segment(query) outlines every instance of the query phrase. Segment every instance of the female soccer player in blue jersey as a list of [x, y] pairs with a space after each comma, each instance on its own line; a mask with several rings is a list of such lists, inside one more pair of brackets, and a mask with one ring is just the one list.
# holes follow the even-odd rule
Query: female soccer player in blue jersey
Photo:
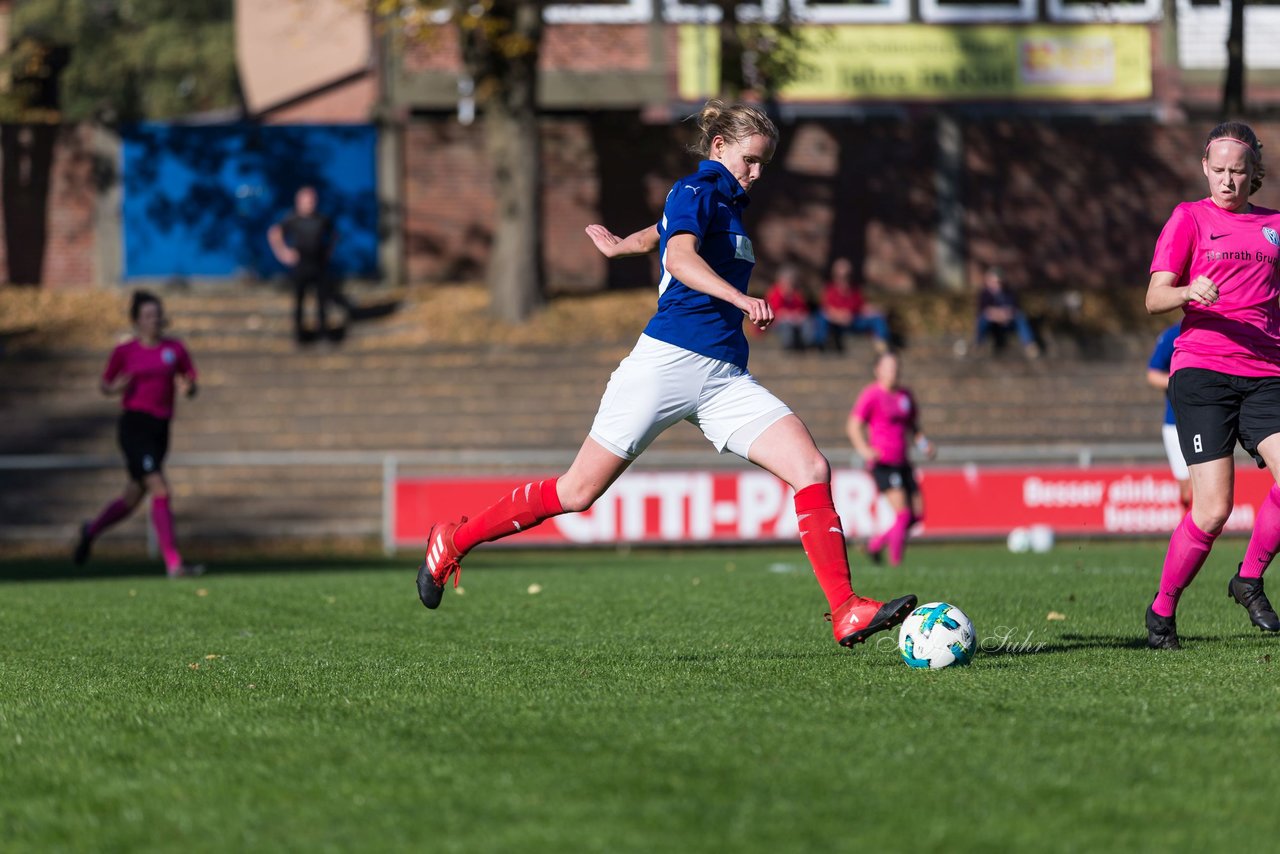
[[460, 572], [460, 561], [474, 546], [522, 531], [560, 513], [586, 511], [663, 430], [684, 419], [696, 425], [720, 452], [730, 451], [775, 474], [793, 488], [802, 544], [828, 601], [836, 642], [849, 647], [904, 620], [916, 603], [916, 596], [903, 596], [886, 603], [858, 596], [852, 591], [844, 535], [830, 492], [830, 468], [802, 421], [748, 373], [743, 317], [759, 328], [766, 329], [774, 317], [768, 302], [746, 295], [755, 257], [741, 218], [749, 193], [773, 155], [779, 131], [760, 108], [711, 100], [697, 114], [699, 137], [694, 149], [703, 159], [695, 172], [676, 181], [667, 196], [660, 223], [621, 239], [599, 225], [588, 226], [587, 234], [608, 258], [660, 250], [661, 263], [658, 308], [632, 351], [612, 375], [589, 435], [568, 470], [557, 478], [527, 484], [470, 519], [436, 523], [429, 532], [427, 553], [416, 578], [420, 598], [427, 608], [438, 608], [446, 581]]

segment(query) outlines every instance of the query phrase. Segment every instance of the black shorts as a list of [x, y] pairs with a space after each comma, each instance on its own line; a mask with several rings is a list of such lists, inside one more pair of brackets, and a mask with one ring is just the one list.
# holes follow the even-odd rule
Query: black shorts
[[1170, 377], [1169, 396], [1173, 404], [1181, 449], [1188, 466], [1232, 456], [1237, 440], [1255, 459], [1259, 467], [1266, 467], [1257, 450], [1257, 445], [1273, 434], [1280, 433], [1280, 377], [1242, 377], [1200, 368], [1182, 368]]
[[909, 497], [919, 491], [914, 476], [914, 471], [910, 465], [894, 465], [876, 464], [872, 470], [872, 475], [879, 491], [883, 493], [891, 489], [903, 489]]
[[126, 410], [121, 416], [118, 426], [118, 441], [125, 458], [129, 476], [140, 484], [148, 474], [160, 472], [168, 449], [170, 421], [141, 412]]

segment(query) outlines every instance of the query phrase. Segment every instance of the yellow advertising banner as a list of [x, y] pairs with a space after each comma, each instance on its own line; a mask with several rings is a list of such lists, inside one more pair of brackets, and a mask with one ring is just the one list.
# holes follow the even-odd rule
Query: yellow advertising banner
[[[983, 100], [1070, 101], [1119, 101], [1147, 99], [1152, 96], [1150, 31], [1144, 25], [882, 25], [805, 26], [801, 28], [803, 68], [798, 78], [779, 93], [784, 101], [899, 100], [934, 101]], [[682, 100], [699, 100], [717, 93], [719, 74], [719, 40], [715, 27], [691, 25], [680, 27], [678, 88]]]

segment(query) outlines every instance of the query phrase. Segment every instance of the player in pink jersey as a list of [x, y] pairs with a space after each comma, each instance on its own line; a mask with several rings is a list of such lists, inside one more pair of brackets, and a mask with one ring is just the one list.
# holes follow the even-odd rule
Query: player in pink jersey
[[899, 384], [899, 359], [892, 353], [883, 353], [876, 359], [874, 370], [875, 381], [864, 388], [851, 410], [847, 423], [847, 434], [854, 448], [870, 470], [879, 491], [887, 500], [895, 514], [893, 524], [867, 543], [867, 553], [877, 564], [887, 546], [891, 566], [901, 565], [910, 526], [923, 519], [923, 502], [909, 459], [909, 450], [913, 443], [931, 459], [936, 453], [935, 447], [919, 429], [917, 405], [911, 392]]
[[77, 566], [86, 563], [94, 540], [106, 529], [130, 515], [148, 492], [152, 497], [152, 520], [165, 562], [167, 574], [171, 577], [202, 574], [203, 566], [184, 564], [175, 542], [168, 484], [161, 468], [169, 444], [169, 429], [174, 410], [175, 389], [179, 389], [189, 398], [196, 394], [196, 368], [181, 341], [161, 336], [165, 321], [161, 300], [146, 291], [136, 291], [129, 308], [135, 336], [113, 349], [101, 379], [101, 391], [108, 396], [121, 395], [123, 410], [118, 427], [118, 441], [124, 455], [130, 480], [121, 494], [105, 506], [96, 518], [83, 524], [74, 557]]
[[[1234, 490], [1234, 448], [1237, 441], [1280, 483], [1280, 226], [1280, 212], [1251, 204], [1248, 198], [1260, 188], [1264, 174], [1260, 143], [1251, 127], [1240, 122], [1227, 122], [1211, 130], [1201, 160], [1210, 195], [1200, 201], [1178, 204], [1163, 229], [1156, 245], [1145, 307], [1152, 315], [1182, 308], [1184, 315], [1170, 366], [1169, 396], [1173, 403], [1180, 445], [1189, 469], [1195, 501], [1171, 537], [1157, 593], [1145, 616], [1150, 648], [1180, 649], [1175, 617], [1179, 597], [1198, 572], [1232, 511]], [[1228, 587], [1229, 596], [1246, 609], [1253, 624], [1268, 632], [1280, 631], [1280, 620], [1263, 591], [1263, 575], [1280, 543], [1280, 485], [1273, 485], [1261, 506], [1243, 560]]]

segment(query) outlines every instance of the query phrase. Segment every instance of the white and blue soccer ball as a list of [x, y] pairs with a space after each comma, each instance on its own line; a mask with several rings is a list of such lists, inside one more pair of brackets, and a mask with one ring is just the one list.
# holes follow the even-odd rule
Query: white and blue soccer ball
[[972, 621], [956, 606], [941, 601], [918, 606], [902, 624], [899, 637], [899, 651], [904, 662], [914, 668], [940, 669], [952, 666], [967, 665], [972, 659], [977, 647], [977, 639]]

